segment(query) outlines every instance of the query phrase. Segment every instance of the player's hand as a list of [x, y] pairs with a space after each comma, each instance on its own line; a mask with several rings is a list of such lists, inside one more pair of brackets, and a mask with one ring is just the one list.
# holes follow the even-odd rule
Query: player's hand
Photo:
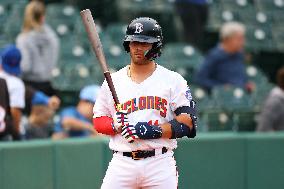
[[127, 111], [125, 110], [119, 110], [119, 112], [118, 110], [113, 118], [113, 128], [116, 133], [121, 133], [121, 128], [127, 124], [128, 124], [128, 120]]
[[123, 127], [122, 128], [122, 135], [128, 142], [132, 142], [137, 139], [157, 139], [162, 137], [162, 131], [161, 127], [157, 126], [150, 125], [146, 122], [139, 122], [135, 125], [127, 125]]
[[134, 125], [129, 125], [129, 124], [127, 125], [123, 127], [122, 126], [122, 130], [121, 135], [130, 143], [134, 142], [137, 139], [139, 139], [138, 135], [136, 134], [136, 130]]
[[250, 94], [252, 92], [255, 91], [256, 87], [255, 83], [249, 81], [249, 82], [246, 83], [245, 88]]

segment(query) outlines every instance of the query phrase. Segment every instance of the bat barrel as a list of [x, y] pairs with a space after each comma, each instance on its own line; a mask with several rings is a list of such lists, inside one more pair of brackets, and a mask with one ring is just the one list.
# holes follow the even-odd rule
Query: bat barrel
[[92, 47], [95, 53], [97, 58], [99, 61], [100, 65], [102, 68], [103, 72], [108, 72], [109, 70], [107, 66], [106, 60], [104, 54], [101, 42], [96, 29], [96, 25], [95, 24], [90, 10], [88, 9], [84, 10], [83, 9], [80, 13], [81, 17], [87, 33], [88, 35], [88, 37], [91, 42]]
[[91, 12], [89, 9], [85, 9], [87, 10], [82, 10], [80, 13], [81, 17], [90, 41], [94, 52], [95, 52], [96, 56], [103, 71], [110, 90], [112, 94], [115, 104], [117, 105], [120, 103], [119, 102], [111, 76], [108, 68], [107, 65], [106, 59], [104, 54], [102, 45], [97, 31], [96, 28]]

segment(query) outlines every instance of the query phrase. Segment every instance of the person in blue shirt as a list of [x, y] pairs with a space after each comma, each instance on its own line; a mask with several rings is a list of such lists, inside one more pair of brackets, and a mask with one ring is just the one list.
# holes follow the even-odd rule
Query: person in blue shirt
[[224, 24], [221, 28], [220, 32], [220, 36], [221, 42], [214, 48], [209, 52], [203, 63], [197, 73], [195, 77], [195, 82], [205, 89], [209, 92], [216, 86], [225, 85], [247, 89], [250, 93], [254, 88], [254, 84], [248, 81], [245, 69], [244, 60], [244, 54], [243, 49], [245, 42], [245, 28], [243, 24], [235, 22], [229, 22]]
[[80, 92], [79, 97], [80, 99], [76, 107], [67, 107], [61, 111], [60, 116], [58, 123], [56, 123], [54, 129], [54, 133], [52, 137], [54, 139], [61, 139], [71, 137], [83, 137], [96, 136], [97, 134], [96, 130], [93, 128], [92, 123], [92, 116], [93, 112], [92, 112], [98, 92], [100, 88], [99, 86], [95, 85], [91, 85], [83, 88]]

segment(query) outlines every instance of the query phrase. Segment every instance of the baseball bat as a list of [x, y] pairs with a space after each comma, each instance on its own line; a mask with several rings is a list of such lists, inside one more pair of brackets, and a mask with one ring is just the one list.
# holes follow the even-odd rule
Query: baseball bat
[[104, 54], [103, 49], [98, 33], [96, 29], [96, 26], [94, 21], [90, 10], [88, 9], [84, 10], [83, 10], [80, 12], [81, 18], [85, 27], [85, 29], [88, 35], [93, 51], [94, 51], [97, 58], [102, 69], [106, 80], [112, 95], [112, 96], [116, 106], [117, 104], [118, 106], [119, 102], [115, 88], [107, 65], [106, 59]]

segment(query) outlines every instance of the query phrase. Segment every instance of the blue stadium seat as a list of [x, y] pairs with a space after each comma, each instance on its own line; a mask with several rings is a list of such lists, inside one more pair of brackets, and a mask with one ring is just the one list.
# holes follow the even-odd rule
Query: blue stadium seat
[[71, 35], [74, 35], [72, 34], [75, 26], [74, 26], [73, 22], [65, 22], [64, 20], [60, 19], [53, 18], [55, 19], [49, 18], [48, 20], [47, 18], [47, 23], [51, 26], [60, 38], [67, 38]]
[[223, 9], [232, 10], [232, 11], [238, 9], [246, 9], [248, 7], [252, 6], [251, 2], [248, 0], [218, 0], [220, 1], [220, 5], [221, 5]]
[[196, 105], [198, 113], [201, 114], [205, 112], [205, 111], [212, 110], [215, 108], [215, 102], [211, 98], [206, 92], [206, 91], [199, 87], [194, 85], [191, 85], [189, 81], [189, 85], [193, 99], [197, 102], [197, 105]]
[[[78, 17], [75, 21], [74, 27], [75, 26], [73, 33], [72, 33], [74, 36], [75, 42], [81, 45], [86, 49], [92, 50], [91, 49], [91, 44], [88, 37], [87, 33], [81, 19], [81, 17]], [[107, 33], [104, 31], [99, 21], [95, 19], [96, 29], [99, 35], [101, 41], [104, 48], [109, 48], [107, 47], [111, 44], [111, 40]]]
[[248, 94], [244, 90], [240, 88], [236, 88], [228, 86], [219, 86], [221, 87], [217, 87], [213, 88], [212, 92], [212, 96], [216, 103], [216, 106], [227, 111], [231, 112], [236, 111], [249, 110], [253, 108], [253, 101], [252, 97]]
[[248, 80], [253, 82], [257, 85], [265, 84], [268, 83], [268, 79], [266, 75], [259, 69], [255, 66], [254, 66], [251, 65], [246, 67], [246, 73], [248, 77]]
[[255, 5], [257, 8], [257, 9], [265, 11], [269, 11], [282, 10], [283, 12], [284, 8], [284, 1], [282, 0], [254, 0]]
[[109, 35], [112, 42], [117, 45], [121, 47], [122, 49], [123, 45], [122, 44], [125, 36], [126, 30], [127, 25], [123, 23], [114, 23], [116, 24], [111, 24], [106, 28], [105, 33], [106, 31], [107, 35]]
[[250, 51], [258, 51], [262, 50], [273, 51], [275, 47], [270, 28], [268, 27], [251, 26], [247, 26], [246, 37], [247, 38], [246, 49]]
[[114, 70], [118, 70], [127, 65], [130, 64], [130, 56], [121, 46], [115, 45], [114, 44], [105, 48], [105, 56], [106, 56], [109, 67]]
[[11, 8], [8, 18], [7, 16], [7, 21], [4, 30], [4, 32], [8, 39], [12, 41], [15, 41], [16, 37], [21, 31], [23, 19], [24, 12], [26, 4], [26, 2], [24, 1], [20, 1], [19, 3], [11, 4]]
[[240, 112], [234, 112], [233, 114], [233, 118], [236, 128], [237, 131], [255, 131], [256, 125], [256, 117], [257, 113], [254, 111], [242, 111]]
[[218, 31], [221, 26], [223, 22], [222, 19], [222, 15], [220, 13], [222, 9], [219, 4], [214, 2], [215, 3], [211, 3], [209, 6], [209, 12], [207, 26], [207, 30], [212, 31]]
[[75, 62], [79, 63], [79, 62], [87, 64], [89, 63], [87, 62], [91, 55], [89, 49], [87, 49], [75, 40], [74, 36], [70, 35], [68, 38], [60, 39], [61, 42], [60, 47], [60, 59], [69, 62]]
[[208, 126], [208, 131], [230, 131], [234, 130], [234, 123], [232, 117], [232, 115], [224, 111], [220, 110], [216, 110], [214, 111], [209, 111], [204, 113], [203, 115], [206, 122], [207, 128]]
[[207, 132], [208, 130], [208, 126], [205, 118], [203, 117], [205, 116], [198, 116], [197, 123], [197, 132]]
[[54, 18], [63, 20], [69, 22], [74, 22], [74, 21], [79, 15], [79, 11], [77, 7], [63, 3], [50, 3], [52, 4], [48, 4], [46, 10], [46, 16], [49, 20], [49, 18]]
[[[275, 41], [277, 50], [280, 52], [284, 52], [284, 27], [283, 25], [281, 26], [277, 24], [278, 25], [273, 26], [272, 28], [272, 32], [273, 40]], [[282, 16], [283, 22], [284, 20]], [[284, 15], [284, 14], [282, 15], [283, 17]]]
[[238, 13], [239, 21], [243, 23], [248, 26], [261, 27], [270, 27], [270, 26], [273, 21], [273, 17], [271, 13], [269, 12], [258, 11], [253, 7], [249, 8], [251, 9], [243, 10], [238, 10]]
[[193, 75], [195, 71], [203, 61], [203, 57], [201, 53], [191, 45], [183, 43], [167, 43], [163, 49], [163, 53], [161, 58], [159, 61], [161, 65], [165, 65], [165, 66], [178, 72], [183, 76], [189, 81], [193, 81]]
[[60, 69], [60, 74], [56, 74], [58, 75], [53, 79], [53, 84], [55, 88], [60, 90], [63, 91], [77, 91], [81, 89], [84, 86], [91, 84], [101, 84], [102, 80], [102, 75], [99, 75], [95, 72], [98, 72], [99, 67], [93, 64], [92, 65], [88, 65], [80, 63], [74, 64], [66, 62]]
[[272, 15], [273, 19], [273, 25], [280, 27], [283, 26], [284, 18], [284, 10], [275, 10], [269, 13]]

